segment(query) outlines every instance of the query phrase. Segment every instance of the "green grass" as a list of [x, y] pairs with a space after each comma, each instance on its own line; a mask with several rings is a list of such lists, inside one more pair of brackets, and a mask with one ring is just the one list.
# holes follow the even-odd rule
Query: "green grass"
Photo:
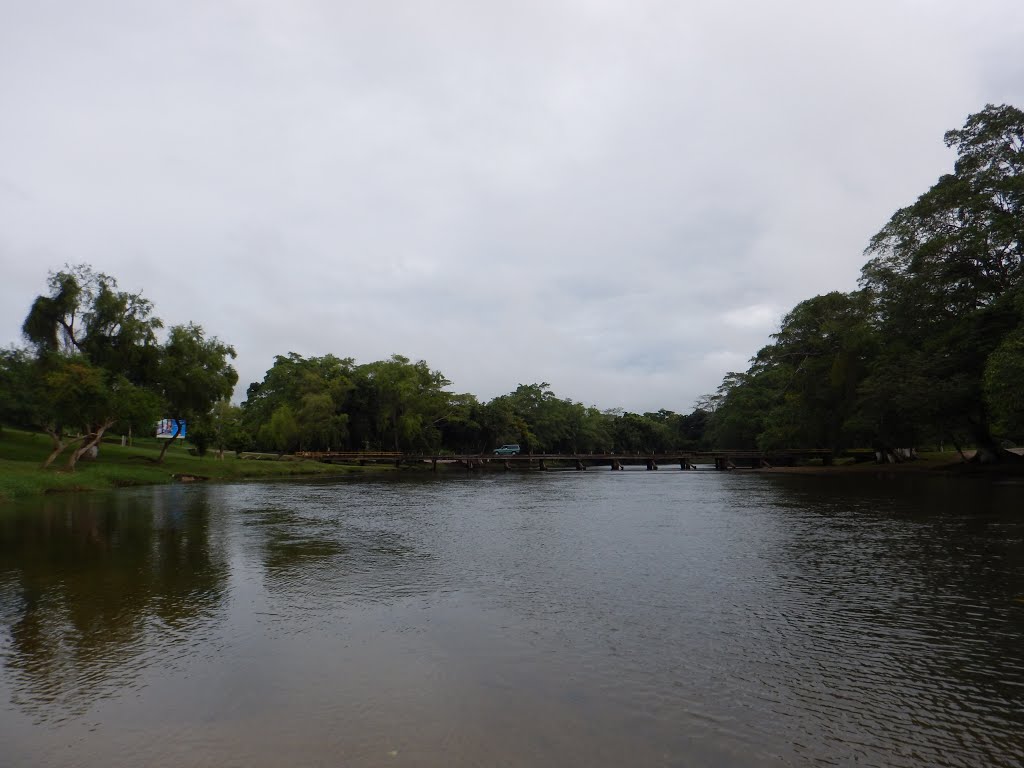
[[188, 454], [188, 443], [176, 443], [167, 451], [163, 464], [155, 464], [161, 445], [153, 438], [135, 439], [132, 447], [121, 447], [119, 442], [102, 442], [97, 460], [81, 460], [74, 472], [65, 471], [68, 449], [45, 471], [40, 467], [52, 448], [49, 436], [5, 428], [0, 435], [0, 501], [47, 493], [98, 490], [137, 485], [148, 485], [175, 482], [174, 475], [191, 475], [224, 481], [318, 475], [338, 475], [350, 472], [370, 472], [391, 471], [391, 466], [344, 467], [285, 457], [282, 461], [272, 454], [245, 454], [254, 458], [239, 459], [229, 452], [221, 462], [211, 453], [202, 458]]

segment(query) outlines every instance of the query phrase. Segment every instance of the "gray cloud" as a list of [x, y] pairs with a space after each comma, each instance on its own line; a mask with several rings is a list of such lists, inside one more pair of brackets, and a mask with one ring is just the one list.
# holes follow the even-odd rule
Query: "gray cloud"
[[282, 353], [336, 354], [370, 362], [395, 352], [427, 360], [453, 380], [453, 388], [489, 398], [526, 382], [549, 381], [559, 395], [606, 407], [687, 409], [728, 370], [742, 368], [793, 304], [818, 292], [853, 289], [867, 241], [896, 208], [911, 201], [951, 165], [940, 136], [987, 102], [1024, 104], [1024, 8], [1011, 0], [986, 0], [966, 10], [954, 2], [778, 3], [336, 3], [332, 2], [22, 3], [0, 2], [0, 264], [0, 343], [18, 342], [20, 322], [50, 269], [84, 260], [149, 296], [167, 323], [194, 320], [239, 349], [240, 393]]

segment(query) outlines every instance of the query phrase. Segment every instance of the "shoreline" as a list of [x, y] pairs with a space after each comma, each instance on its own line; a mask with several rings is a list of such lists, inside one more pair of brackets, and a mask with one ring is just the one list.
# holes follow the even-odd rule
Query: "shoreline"
[[[197, 482], [243, 482], [313, 478], [337, 478], [355, 475], [371, 476], [403, 472], [390, 464], [328, 464], [289, 455], [261, 454], [226, 455], [222, 460], [211, 454], [203, 457], [192, 455], [184, 444], [172, 446], [162, 465], [154, 462], [161, 446], [155, 439], [138, 440], [135, 446], [103, 444], [100, 459], [81, 462], [77, 470], [69, 473], [58, 465], [44, 470], [40, 465], [49, 451], [49, 439], [40, 434], [7, 429], [0, 433], [0, 506], [18, 501], [54, 494], [115, 490], [119, 488]], [[956, 454], [929, 454], [900, 464], [851, 463], [834, 465], [808, 465], [734, 469], [729, 471], [770, 475], [799, 475], [813, 477], [852, 477], [889, 478], [899, 475], [1005, 480], [1024, 480], [1024, 461], [1009, 464], [981, 465], [965, 462]], [[426, 469], [405, 468], [406, 473], [426, 473]], [[440, 474], [446, 474], [456, 468], [446, 466]]]
[[769, 474], [782, 474], [816, 476], [871, 476], [916, 475], [920, 476], [1000, 479], [1007, 478], [1017, 478], [1024, 479], [1024, 462], [1007, 464], [982, 465], [969, 463], [961, 460], [952, 461], [929, 459], [918, 459], [896, 464], [880, 464], [870, 463], [829, 466], [799, 466], [760, 468], [739, 471]]
[[80, 461], [75, 471], [68, 471], [61, 464], [63, 457], [59, 457], [52, 467], [44, 469], [40, 466], [50, 451], [50, 440], [44, 435], [7, 428], [0, 433], [0, 506], [47, 495], [115, 490], [119, 488], [182, 483], [258, 481], [303, 478], [341, 477], [354, 474], [373, 474], [389, 472], [394, 468], [385, 466], [345, 467], [284, 456], [251, 454], [246, 459], [227, 453], [222, 460], [211, 453], [204, 457], [192, 455], [184, 444], [171, 446], [162, 464], [154, 463], [161, 447], [155, 439], [138, 439], [133, 447], [104, 442], [98, 459]]

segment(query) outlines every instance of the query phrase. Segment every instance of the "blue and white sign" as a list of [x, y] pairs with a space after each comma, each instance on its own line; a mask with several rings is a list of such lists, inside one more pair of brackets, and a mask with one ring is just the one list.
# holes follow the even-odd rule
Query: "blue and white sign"
[[185, 420], [171, 419], [162, 419], [157, 422], [156, 435], [157, 439], [165, 439], [182, 438], [186, 437], [186, 424]]

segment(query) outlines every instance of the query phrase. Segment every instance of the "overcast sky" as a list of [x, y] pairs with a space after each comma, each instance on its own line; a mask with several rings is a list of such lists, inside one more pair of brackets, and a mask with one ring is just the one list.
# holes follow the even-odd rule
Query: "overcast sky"
[[341, 0], [0, 0], [0, 344], [20, 343], [20, 324], [51, 270], [84, 261], [149, 297], [166, 325], [194, 321], [238, 350], [239, 400], [280, 354], [351, 356], [362, 364], [400, 353], [444, 372], [456, 390], [489, 399], [523, 383], [550, 382], [556, 394], [603, 408], [686, 411], [729, 370], [742, 370], [793, 304], [818, 293], [854, 289], [869, 237], [953, 164], [941, 136], [987, 103], [1024, 105], [1024, 2], [1014, 0], [707, 1], [345, 2]]

